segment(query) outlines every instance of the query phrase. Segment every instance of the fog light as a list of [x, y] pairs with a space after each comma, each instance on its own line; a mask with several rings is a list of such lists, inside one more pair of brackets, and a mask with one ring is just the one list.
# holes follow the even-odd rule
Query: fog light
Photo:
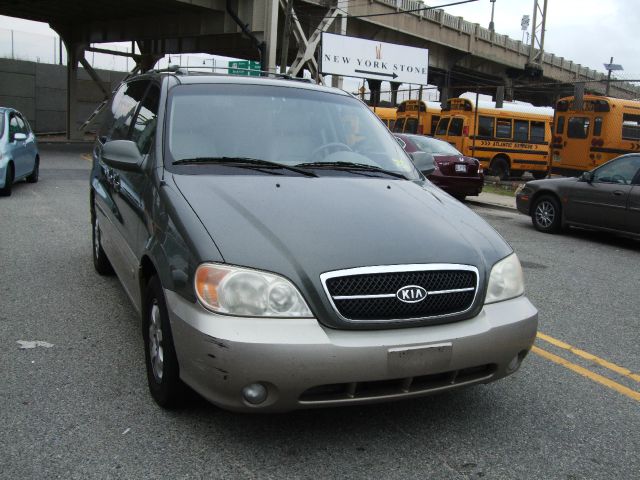
[[510, 362], [507, 367], [507, 372], [511, 373], [518, 369], [520, 365], [521, 361], [520, 355], [516, 355]]
[[242, 394], [244, 399], [250, 404], [257, 405], [265, 401], [267, 397], [268, 392], [265, 386], [259, 383], [255, 383], [245, 386], [242, 390]]

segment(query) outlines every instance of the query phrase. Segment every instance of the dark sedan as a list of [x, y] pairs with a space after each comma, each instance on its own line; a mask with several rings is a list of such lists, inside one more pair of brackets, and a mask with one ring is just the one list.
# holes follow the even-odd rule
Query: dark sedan
[[533, 226], [540, 231], [550, 233], [558, 231], [563, 227], [572, 226], [616, 232], [640, 237], [640, 154], [630, 154], [618, 157], [589, 172], [584, 172], [580, 178], [563, 178], [529, 181], [516, 196], [517, 207], [519, 211], [532, 217]]
[[454, 147], [447, 142], [430, 137], [420, 135], [394, 134], [407, 153], [424, 152], [433, 155], [436, 168], [434, 172], [428, 175], [428, 179], [443, 190], [460, 200], [469, 195], [474, 196], [481, 194], [484, 178], [482, 167], [477, 159], [465, 156]]

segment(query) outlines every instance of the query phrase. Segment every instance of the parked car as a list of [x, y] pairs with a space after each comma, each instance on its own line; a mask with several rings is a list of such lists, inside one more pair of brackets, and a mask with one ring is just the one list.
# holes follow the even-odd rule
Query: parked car
[[115, 271], [136, 309], [141, 313], [147, 375], [151, 396], [163, 407], [175, 406], [186, 384], [217, 405], [228, 409], [271, 411], [377, 402], [414, 397], [496, 380], [516, 371], [534, 342], [538, 312], [524, 295], [522, 268], [512, 248], [478, 216], [427, 181], [385, 127], [363, 103], [340, 90], [293, 80], [153, 72], [129, 79], [116, 90], [94, 148], [90, 195], [94, 265], [100, 275]]
[[12, 184], [22, 179], [35, 184], [38, 180], [40, 159], [35, 135], [25, 117], [15, 109], [0, 107], [0, 196], [11, 196]]
[[426, 176], [430, 181], [451, 195], [462, 201], [468, 195], [475, 196], [479, 195], [483, 189], [484, 174], [480, 163], [477, 159], [465, 156], [449, 143], [438, 139], [421, 135], [405, 134], [394, 134], [407, 153], [411, 153], [419, 151], [432, 155], [436, 165], [436, 170]]
[[540, 231], [550, 233], [559, 231], [562, 227], [572, 226], [616, 232], [640, 237], [640, 154], [627, 154], [616, 158], [588, 172], [584, 172], [580, 178], [554, 178], [527, 182], [516, 196], [517, 207], [519, 211], [531, 217], [534, 227]]

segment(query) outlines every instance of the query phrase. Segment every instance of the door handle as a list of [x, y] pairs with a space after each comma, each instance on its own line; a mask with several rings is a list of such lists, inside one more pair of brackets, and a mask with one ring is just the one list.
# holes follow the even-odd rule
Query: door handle
[[624, 192], [617, 190], [619, 191], [615, 191], [614, 190], [613, 195], [618, 196], [623, 196], [624, 194]]

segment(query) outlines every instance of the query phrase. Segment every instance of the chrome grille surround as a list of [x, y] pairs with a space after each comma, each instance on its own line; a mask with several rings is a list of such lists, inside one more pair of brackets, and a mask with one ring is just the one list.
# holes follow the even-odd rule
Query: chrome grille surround
[[[475, 304], [479, 288], [479, 272], [475, 266], [459, 264], [437, 264], [414, 264], [359, 267], [322, 273], [320, 277], [325, 292], [337, 316], [342, 320], [349, 323], [386, 323], [409, 322], [424, 320], [439, 320], [462, 315], [472, 310]], [[352, 295], [346, 296], [338, 295], [332, 296], [327, 284], [329, 280], [340, 277], [347, 277], [394, 273], [429, 272], [442, 272], [461, 271], [474, 273], [475, 279], [474, 291], [472, 299], [464, 310], [443, 314], [405, 318], [379, 319], [374, 318], [360, 319], [347, 318], [342, 314], [335, 301], [347, 299], [370, 299], [396, 297], [396, 292], [368, 295]], [[468, 291], [469, 287], [460, 289], [449, 289], [434, 291], [428, 291], [429, 295], [436, 295]]]

